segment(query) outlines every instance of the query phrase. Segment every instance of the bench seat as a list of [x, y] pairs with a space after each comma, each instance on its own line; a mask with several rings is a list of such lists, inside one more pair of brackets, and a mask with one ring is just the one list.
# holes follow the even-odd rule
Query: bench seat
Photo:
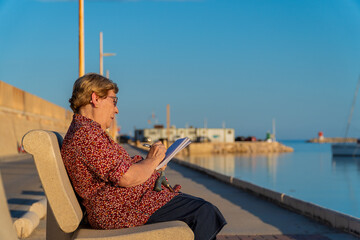
[[80, 224], [83, 217], [83, 213], [69, 179], [61, 157], [60, 150], [63, 138], [59, 133], [45, 130], [33, 130], [24, 135], [23, 140], [24, 149], [29, 153], [33, 155], [36, 167], [48, 201], [46, 224], [46, 239], [57, 240], [68, 240], [72, 239], [85, 240], [105, 239], [108, 240], [121, 240], [125, 239], [132, 240], [162, 239], [181, 240], [187, 240], [194, 239], [194, 234], [185, 222], [175, 221], [152, 224], [126, 229], [106, 230], [100, 230], [85, 228]]

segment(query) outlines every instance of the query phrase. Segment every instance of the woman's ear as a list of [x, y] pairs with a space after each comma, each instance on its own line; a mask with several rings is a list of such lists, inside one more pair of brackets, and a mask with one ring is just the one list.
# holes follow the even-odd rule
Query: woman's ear
[[90, 103], [91, 103], [95, 106], [93, 107], [97, 107], [98, 100], [99, 98], [94, 91], [91, 95], [91, 99]]

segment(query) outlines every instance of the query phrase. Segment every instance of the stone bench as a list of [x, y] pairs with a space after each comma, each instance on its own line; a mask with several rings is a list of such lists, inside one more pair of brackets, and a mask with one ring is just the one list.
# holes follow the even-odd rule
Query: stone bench
[[70, 239], [85, 240], [99, 239], [114, 240], [122, 239], [133, 240], [162, 239], [180, 240], [195, 239], [192, 230], [183, 222], [179, 221], [175, 221], [152, 224], [132, 228], [109, 230], [98, 230], [83, 226], [81, 224], [83, 213], [69, 179], [61, 157], [60, 150], [63, 138], [60, 133], [42, 130], [32, 130], [23, 136], [23, 145], [26, 151], [33, 155], [37, 170], [48, 201], [46, 221], [46, 239], [57, 240], [66, 240]]

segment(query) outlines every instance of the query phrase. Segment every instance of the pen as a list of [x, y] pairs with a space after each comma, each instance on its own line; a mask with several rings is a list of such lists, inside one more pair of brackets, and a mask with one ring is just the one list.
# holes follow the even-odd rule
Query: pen
[[142, 145], [149, 148], [151, 148], [151, 145], [146, 143]]

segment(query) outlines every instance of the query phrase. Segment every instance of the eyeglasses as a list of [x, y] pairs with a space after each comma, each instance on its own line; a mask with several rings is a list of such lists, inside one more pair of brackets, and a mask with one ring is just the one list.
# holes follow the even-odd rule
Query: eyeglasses
[[118, 101], [118, 97], [110, 96], [106, 96], [113, 99], [114, 106], [116, 106]]

